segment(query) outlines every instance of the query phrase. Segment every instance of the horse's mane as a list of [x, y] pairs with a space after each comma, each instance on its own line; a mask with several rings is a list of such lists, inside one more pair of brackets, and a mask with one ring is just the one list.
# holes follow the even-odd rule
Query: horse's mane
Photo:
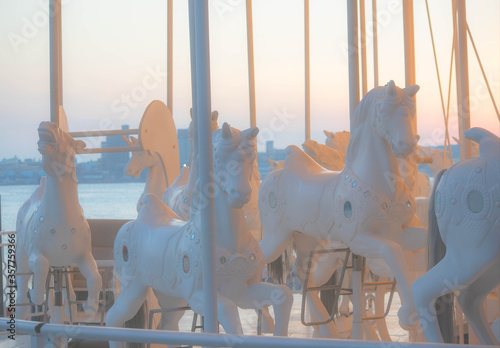
[[387, 87], [385, 86], [379, 86], [368, 92], [358, 105], [353, 116], [350, 120], [350, 129], [351, 133], [350, 137], [349, 144], [345, 158], [345, 163], [350, 166], [352, 159], [356, 156], [355, 152], [362, 136], [362, 130], [367, 121], [371, 121], [370, 127], [375, 127], [374, 119], [376, 115], [380, 115], [391, 109], [396, 105], [403, 104], [409, 108], [411, 113], [415, 113], [415, 100], [398, 87], [395, 87], [396, 92], [396, 96], [391, 96], [386, 93]]
[[353, 116], [350, 120], [350, 138], [345, 160], [346, 164], [351, 164], [350, 162], [355, 156], [354, 152], [361, 137], [361, 131], [363, 124], [365, 124], [368, 118], [372, 118], [376, 113], [379, 105], [385, 94], [385, 87], [376, 87], [368, 92], [358, 105]]

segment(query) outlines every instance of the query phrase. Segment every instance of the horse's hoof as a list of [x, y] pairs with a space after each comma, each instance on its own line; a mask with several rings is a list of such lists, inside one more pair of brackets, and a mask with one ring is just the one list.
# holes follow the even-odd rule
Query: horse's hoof
[[264, 333], [269, 333], [269, 334], [274, 332], [274, 323], [271, 317], [267, 317], [263, 316], [262, 321], [261, 328], [261, 332]]
[[399, 323], [401, 327], [402, 328], [408, 331], [410, 329], [414, 326], [418, 324], [417, 323], [415, 319], [416, 315], [415, 311], [412, 306], [404, 305], [402, 305], [398, 312]]
[[42, 293], [41, 295], [38, 293], [33, 289], [29, 289], [28, 293], [28, 297], [31, 303], [35, 304], [36, 305], [42, 305], [44, 301], [44, 294]]
[[83, 303], [83, 308], [86, 315], [90, 317], [94, 317], [96, 315], [98, 308], [98, 304], [97, 300], [90, 301], [88, 300]]
[[16, 309], [15, 316], [17, 320], [30, 320], [30, 318], [28, 315], [28, 308], [27, 306], [23, 306], [21, 307], [17, 307]]

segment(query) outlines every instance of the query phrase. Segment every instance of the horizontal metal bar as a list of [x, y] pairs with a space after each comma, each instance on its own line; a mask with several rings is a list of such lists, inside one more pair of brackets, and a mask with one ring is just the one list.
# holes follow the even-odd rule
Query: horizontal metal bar
[[77, 154], [87, 154], [106, 153], [110, 153], [129, 152], [140, 151], [144, 150], [141, 147], [137, 146], [127, 146], [125, 147], [120, 147], [98, 148], [92, 148], [79, 150], [78, 149]]
[[373, 320], [382, 319], [386, 317], [385, 315], [381, 315], [377, 316], [374, 316], [362, 317], [362, 320]]
[[313, 291], [330, 290], [338, 290], [339, 288], [339, 286], [337, 285], [322, 285], [324, 286], [308, 287], [307, 286], [307, 291]]
[[132, 135], [139, 134], [139, 129], [122, 129], [120, 130], [106, 130], [88, 131], [76, 132], [72, 132], [68, 133], [74, 138], [83, 137], [88, 137], [109, 136]]
[[365, 286], [369, 286], [386, 285], [391, 285], [396, 283], [396, 281], [381, 281], [379, 282], [367, 282], [362, 285]]
[[[78, 330], [68, 330], [68, 325], [50, 324], [42, 324], [32, 321], [16, 320], [16, 333], [36, 336], [40, 335], [45, 336], [50, 335], [75, 339], [136, 342], [141, 343], [153, 343], [173, 345], [191, 345], [195, 346], [218, 347], [236, 346], [242, 348], [258, 347], [263, 348], [300, 348], [304, 347], [331, 348], [382, 348], [387, 347], [387, 342], [360, 341], [356, 340], [320, 339], [277, 337], [246, 335], [237, 335], [206, 333], [179, 332], [159, 330], [148, 330], [102, 327], [90, 326], [78, 326]], [[445, 347], [443, 344], [427, 343], [406, 343], [398, 342], [398, 347], [405, 348]], [[9, 327], [8, 318], [0, 318], [0, 330], [4, 331]], [[445, 348], [464, 348], [460, 344], [447, 344]], [[480, 348], [481, 346], [468, 345], [468, 348]]]
[[420, 164], [432, 164], [433, 162], [433, 158], [431, 157], [418, 157], [417, 159], [417, 163]]
[[311, 251], [311, 254], [321, 254], [326, 253], [343, 252], [347, 252], [351, 250], [348, 248], [342, 248], [340, 249], [333, 249], [315, 250]]
[[1, 242], [0, 247], [13, 246], [17, 246], [17, 243], [2, 243]]
[[1, 233], [0, 231], [0, 235], [16, 234], [17, 234], [17, 231], [2, 231]]
[[167, 312], [172, 311], [189, 310], [191, 310], [191, 307], [189, 306], [186, 306], [182, 307], [175, 307], [167, 308], [153, 309], [149, 311], [154, 314], [159, 313]]

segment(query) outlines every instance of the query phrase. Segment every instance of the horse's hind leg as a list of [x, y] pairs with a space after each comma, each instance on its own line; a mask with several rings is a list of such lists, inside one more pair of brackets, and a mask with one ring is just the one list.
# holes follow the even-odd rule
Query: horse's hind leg
[[[17, 301], [15, 301], [19, 304], [21, 303], [26, 304], [29, 302], [27, 297], [28, 283], [31, 275], [18, 275], [16, 277], [17, 287], [18, 285]], [[16, 252], [17, 269], [17, 273], [29, 273], [30, 269], [28, 263], [28, 258], [24, 250], [20, 246]], [[29, 306], [18, 306], [15, 313], [17, 319], [23, 320], [28, 319], [28, 310]], [[9, 275], [9, 285], [11, 278]]]
[[401, 247], [396, 243], [387, 239], [377, 237], [372, 235], [361, 234], [348, 244], [353, 253], [367, 257], [378, 257], [383, 258], [393, 272], [397, 281], [398, 293], [400, 294], [402, 305], [398, 313], [400, 323], [404, 326], [411, 326], [415, 325], [412, 318], [415, 313], [410, 287], [410, 273]]
[[90, 252], [82, 259], [82, 260], [78, 265], [80, 272], [86, 279], [87, 283], [88, 297], [83, 306], [84, 311], [88, 316], [93, 317], [96, 313], [98, 309], [98, 300], [99, 292], [102, 287], [102, 280], [101, 276], [98, 271], [96, 263]]
[[[179, 331], [179, 322], [186, 310], [176, 310], [174, 311], [166, 312], [162, 312], [161, 316], [161, 320], [158, 327], [162, 330]], [[164, 294], [160, 292], [155, 291], [154, 293], [158, 300], [159, 305], [163, 309], [167, 308], [184, 307], [188, 305], [184, 299], [170, 296]], [[150, 323], [151, 326], [154, 330], [155, 326]]]
[[[127, 287], [123, 286], [119, 297], [107, 313], [106, 318], [106, 327], [123, 327], [124, 323], [132, 318], [137, 313], [144, 302], [148, 293], [147, 290], [149, 288], [142, 284], [140, 279], [132, 279]], [[124, 347], [123, 342], [114, 342], [110, 341], [110, 348]]]
[[39, 253], [32, 253], [29, 258], [29, 267], [33, 273], [33, 288], [30, 292], [30, 298], [32, 303], [39, 305], [44, 302], [44, 298], [46, 281], [49, 270], [49, 262], [47, 258], [43, 255]]
[[252, 305], [259, 309], [269, 305], [273, 305], [275, 317], [275, 323], [274, 336], [287, 336], [290, 314], [293, 302], [293, 296], [291, 290], [285, 285], [280, 285], [265, 283], [251, 283], [247, 288], [247, 292], [246, 296], [251, 299]]
[[486, 319], [486, 315], [484, 309], [484, 301], [486, 297], [499, 283], [499, 262], [497, 262], [491, 266], [476, 280], [466, 288], [460, 291], [458, 298], [461, 307], [469, 323], [478, 337], [481, 343], [485, 345], [498, 345], [499, 343], [496, 339]]
[[456, 290], [464, 283], [463, 270], [457, 269], [456, 258], [451, 256], [451, 252], [447, 252], [444, 258], [430, 270], [412, 284], [412, 293], [416, 309], [425, 338], [427, 342], [443, 343], [443, 339], [441, 333], [436, 313], [435, 302], [438, 297], [447, 294]]

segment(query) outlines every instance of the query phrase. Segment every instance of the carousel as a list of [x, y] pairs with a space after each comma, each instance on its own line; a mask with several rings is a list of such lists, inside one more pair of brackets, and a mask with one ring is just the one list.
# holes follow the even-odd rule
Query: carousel
[[[309, 0], [304, 0], [305, 102], [305, 141], [301, 148], [292, 144], [286, 148], [287, 158], [282, 162], [271, 161], [271, 172], [261, 179], [257, 160], [256, 93], [251, 0], [246, 1], [250, 128], [241, 130], [231, 126], [211, 105], [208, 0], [189, 0], [189, 17], [192, 105], [189, 133], [189, 165], [181, 169], [177, 131], [172, 114], [173, 92], [172, 0], [168, 0], [167, 102], [151, 101], [136, 130], [70, 131], [62, 100], [62, 53], [61, 0], [50, 0], [54, 13], [50, 18], [50, 120], [38, 125], [38, 147], [46, 176], [18, 212], [15, 231], [1, 233], [15, 240], [15, 249], [4, 243], [4, 256], [16, 262], [16, 273], [4, 273], [4, 304], [8, 307], [10, 286], [16, 286], [15, 311], [2, 313], [0, 328], [28, 336], [27, 347], [65, 347], [72, 342], [109, 342], [109, 347], [147, 346], [262, 347], [382, 347], [392, 343], [391, 330], [395, 326], [406, 332], [408, 342], [396, 344], [410, 347], [478, 345], [499, 345], [500, 223], [500, 138], [491, 131], [470, 125], [467, 48], [469, 39], [477, 50], [466, 22], [465, 0], [453, 1], [453, 54], [457, 73], [460, 161], [453, 163], [447, 109], [441, 92], [445, 135], [444, 150], [420, 145], [417, 130], [417, 100], [419, 87], [415, 72], [413, 0], [402, 1], [405, 57], [405, 86], [397, 86], [393, 80], [379, 82], [376, 62], [374, 88], [368, 90], [365, 40], [365, 0], [347, 0], [350, 131], [336, 132], [325, 130], [325, 144], [311, 140], [310, 109]], [[104, 152], [132, 152], [124, 173], [135, 178], [147, 169], [147, 180], [133, 220], [87, 220], [79, 201], [75, 157]], [[121, 135], [128, 146], [109, 148], [87, 148], [86, 137]], [[256, 316], [256, 335], [246, 335], [241, 313]], [[291, 330], [298, 325], [311, 327], [311, 335], [302, 337]], [[500, 116], [477, 51], [475, 51], [499, 121]], [[292, 310], [300, 311], [300, 323], [290, 324]], [[192, 318], [191, 331], [180, 322], [187, 313]], [[293, 278], [301, 284], [299, 293], [286, 282]], [[372, 1], [376, 53], [376, 0]], [[428, 167], [433, 179], [418, 171], [421, 164]], [[387, 324], [389, 311], [395, 312], [396, 323]], [[78, 300], [77, 293], [85, 293], [85, 300]]]

